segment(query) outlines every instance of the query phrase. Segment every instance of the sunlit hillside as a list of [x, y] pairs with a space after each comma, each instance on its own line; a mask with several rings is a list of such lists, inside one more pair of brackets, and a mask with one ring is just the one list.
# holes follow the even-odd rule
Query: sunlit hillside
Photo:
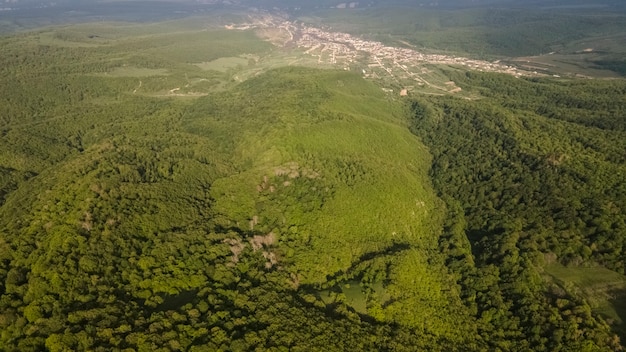
[[276, 0], [250, 8], [246, 2], [168, 1], [57, 2], [53, 5], [5, 9], [0, 14], [0, 196], [0, 351], [319, 351], [622, 351], [626, 334], [626, 182], [626, 83], [623, 78], [623, 15], [594, 7], [560, 9], [505, 5], [504, 1], [479, 1], [467, 6], [449, 1], [428, 5], [326, 2], [302, 7]]

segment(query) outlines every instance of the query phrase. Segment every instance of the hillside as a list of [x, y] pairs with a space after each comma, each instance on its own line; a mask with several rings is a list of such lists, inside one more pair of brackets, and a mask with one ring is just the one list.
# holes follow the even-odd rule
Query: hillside
[[[624, 174], [626, 85], [622, 79], [587, 80], [472, 71], [453, 63], [424, 62], [412, 68], [443, 89], [417, 85], [401, 96], [394, 89], [405, 85], [396, 79], [364, 73], [361, 62], [337, 69], [296, 47], [269, 44], [285, 34], [250, 28], [247, 13], [221, 10], [210, 15], [146, 23], [90, 21], [18, 33], [0, 38], [0, 267], [0, 349], [11, 351], [45, 350], [208, 351], [224, 350], [563, 351], [618, 351], [623, 349], [626, 287], [625, 254], [626, 228]], [[244, 29], [225, 30], [223, 26], [240, 20]]]
[[[270, 48], [246, 32], [206, 32], [160, 33], [157, 25], [149, 37], [129, 33], [141, 27], [94, 26], [84, 36], [84, 26], [4, 38], [2, 102], [2, 205], [0, 209], [2, 257], [1, 342], [8, 350], [51, 349], [182, 348], [229, 349], [289, 346], [308, 349], [324, 345], [332, 331], [345, 336], [345, 350], [351, 344], [382, 348], [394, 344], [377, 331], [398, 324], [425, 337], [407, 346], [465, 340], [464, 332], [455, 325], [465, 311], [436, 247], [443, 218], [443, 204], [435, 195], [427, 175], [431, 158], [423, 145], [408, 131], [405, 107], [391, 101], [379, 88], [351, 73], [294, 68], [273, 69], [237, 85], [227, 81], [232, 71], [203, 70], [182, 60], [210, 60], [242, 54], [264, 55]], [[191, 50], [201, 39], [211, 51]], [[358, 339], [365, 332], [378, 338]]]
[[388, 3], [347, 9], [322, 9], [294, 13], [300, 21], [310, 24], [383, 42], [393, 46], [414, 48], [426, 53], [449, 54], [459, 56], [467, 56], [493, 61], [506, 61], [528, 70], [561, 75], [571, 73], [596, 77], [607, 77], [624, 76], [626, 66], [623, 59], [626, 51], [625, 41], [626, 13], [622, 4], [615, 8], [587, 1], [558, 3], [498, 2], [481, 6], [473, 2], [463, 2], [461, 8], [449, 8], [438, 2], [440, 6], [417, 6], [411, 3], [395, 4]]
[[[574, 337], [592, 324], [602, 324], [605, 317], [623, 337], [625, 313], [622, 302], [624, 295], [624, 247], [626, 236], [624, 205], [626, 194], [623, 180], [626, 173], [624, 119], [626, 85], [624, 81], [531, 79], [518, 79], [502, 75], [450, 72], [450, 77], [464, 89], [480, 92], [483, 98], [474, 101], [451, 98], [417, 98], [412, 106], [416, 117], [412, 130], [421, 137], [433, 155], [431, 174], [436, 189], [452, 211], [446, 227], [447, 240], [441, 242], [443, 250], [451, 256], [447, 263], [458, 272], [468, 304], [475, 306], [479, 315], [487, 313], [490, 320], [497, 319], [501, 334], [511, 334], [512, 341], [523, 330], [523, 342], [535, 351], [547, 342], [537, 332], [539, 326], [554, 325], [546, 330], [554, 333], [543, 337], [555, 350], [565, 338]], [[471, 279], [474, 275], [493, 278], [487, 293], [484, 284]], [[542, 316], [550, 310], [561, 318]], [[511, 317], [502, 312], [513, 312]], [[596, 280], [587, 280], [591, 274]]]

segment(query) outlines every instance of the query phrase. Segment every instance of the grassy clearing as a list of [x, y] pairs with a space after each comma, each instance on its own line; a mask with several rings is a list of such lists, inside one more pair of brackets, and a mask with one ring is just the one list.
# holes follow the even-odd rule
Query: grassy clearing
[[561, 75], [573, 75], [606, 78], [616, 78], [622, 76], [626, 73], [626, 62], [624, 58], [626, 51], [626, 33], [595, 36], [558, 45], [553, 48], [553, 52], [536, 56], [516, 58], [512, 60], [514, 64], [535, 68], [539, 72], [546, 72]]
[[552, 264], [546, 267], [546, 272], [553, 276], [558, 280], [576, 285], [582, 288], [601, 289], [626, 288], [626, 276], [620, 274], [602, 267], [592, 267], [588, 268], [582, 267], [568, 267], [558, 264]]
[[154, 69], [137, 67], [129, 66], [122, 67], [117, 67], [111, 71], [106, 74], [107, 76], [116, 77], [140, 77], [163, 76], [168, 75], [168, 71], [165, 69]]
[[208, 62], [220, 58], [237, 56], [243, 54], [250, 54], [267, 51], [271, 48], [271, 44], [262, 41], [251, 31], [238, 31], [220, 30], [208, 31], [193, 31], [169, 33], [142, 37], [134, 37], [116, 45], [116, 49], [128, 52], [137, 51], [150, 55], [155, 55], [174, 62], [183, 63], [189, 63]]
[[49, 45], [72, 48], [93, 48], [108, 44], [108, 40], [101, 37], [89, 34], [91, 32], [83, 32], [74, 30], [60, 29], [55, 31], [43, 32], [37, 36], [38, 42], [42, 45]]
[[622, 338], [626, 337], [626, 276], [620, 274], [605, 268], [599, 267], [584, 268], [582, 267], [566, 267], [560, 264], [551, 264], [544, 269], [557, 282], [567, 287], [574, 286], [591, 304], [595, 312], [606, 318], [612, 325], [614, 329]]
[[238, 57], [223, 57], [218, 59], [207, 62], [197, 63], [193, 65], [199, 67], [204, 70], [212, 70], [222, 72], [226, 72], [229, 70], [239, 68], [243, 66], [247, 66], [249, 64], [249, 60], [244, 58]]
[[538, 56], [516, 58], [508, 61], [527, 70], [553, 75], [565, 76], [608, 78], [616, 78], [621, 77], [619, 73], [603, 67], [593, 62], [604, 58], [602, 56], [592, 53], [555, 54], [557, 53]]
[[[328, 305], [335, 303], [342, 300], [357, 312], [363, 314], [368, 314], [367, 305], [367, 296], [364, 291], [364, 289], [359, 281], [351, 280], [340, 285], [333, 290], [324, 290], [319, 292], [320, 298]], [[340, 295], [339, 293], [335, 291], [340, 291]]]
[[[180, 20], [147, 24], [133, 24], [118, 22], [103, 22], [45, 28], [31, 34], [24, 34], [19, 38], [5, 38], [3, 44], [6, 50], [26, 46], [32, 48], [33, 55], [40, 60], [45, 56], [56, 72], [62, 72], [67, 76], [85, 80], [85, 73], [92, 77], [92, 82], [87, 82], [91, 87], [100, 86], [123, 93], [155, 97], [177, 97], [182, 98], [203, 96], [210, 92], [221, 91], [273, 67], [286, 64], [281, 55], [274, 57], [271, 51], [272, 46], [256, 37], [252, 31], [238, 31], [209, 28], [212, 17], [198, 17], [184, 21]], [[42, 60], [40, 74], [47, 75], [51, 72], [46, 62]], [[39, 68], [33, 67], [28, 73], [32, 74]]]

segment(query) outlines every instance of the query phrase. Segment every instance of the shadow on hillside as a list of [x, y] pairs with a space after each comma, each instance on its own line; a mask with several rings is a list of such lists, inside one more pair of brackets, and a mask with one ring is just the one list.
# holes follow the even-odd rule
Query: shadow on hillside
[[620, 337], [621, 343], [623, 346], [626, 342], [626, 289], [621, 289], [610, 292], [613, 299], [609, 300], [610, 304], [612, 305], [620, 320], [621, 321], [615, 321], [611, 326], [612, 330]]

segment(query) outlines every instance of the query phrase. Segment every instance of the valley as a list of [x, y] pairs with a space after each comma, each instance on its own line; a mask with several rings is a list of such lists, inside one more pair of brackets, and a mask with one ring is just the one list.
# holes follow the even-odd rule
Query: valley
[[283, 17], [261, 14], [252, 16], [250, 23], [227, 25], [227, 29], [242, 30], [254, 29], [263, 31], [269, 28], [281, 31], [274, 36], [284, 39], [269, 40], [285, 48], [296, 47], [306, 54], [317, 58], [317, 64], [349, 70], [361, 71], [364, 77], [376, 80], [386, 89], [393, 90], [394, 88], [406, 95], [409, 89], [417, 89], [439, 93], [455, 93], [461, 90], [451, 82], [440, 83], [428, 67], [436, 65], [446, 65], [484, 72], [497, 72], [520, 76], [538, 76], [537, 72], [525, 71], [499, 63], [438, 54], [424, 54], [413, 49], [387, 46], [380, 42], [365, 40], [344, 33], [327, 31], [297, 22], [290, 21]]

